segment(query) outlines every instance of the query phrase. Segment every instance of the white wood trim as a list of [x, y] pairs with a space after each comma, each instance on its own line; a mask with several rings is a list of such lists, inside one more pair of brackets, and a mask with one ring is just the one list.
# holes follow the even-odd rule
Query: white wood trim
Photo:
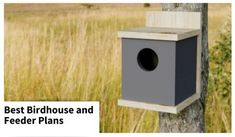
[[197, 66], [196, 71], [196, 91], [199, 95], [201, 92], [201, 56], [202, 52], [201, 41], [201, 34], [200, 34], [197, 39], [197, 64], [196, 68]]
[[122, 31], [120, 32], [118, 32], [118, 37], [123, 38], [127, 38], [140, 39], [144, 39], [159, 40], [165, 40], [174, 41], [178, 41], [178, 36], [174, 34], [173, 35], [169, 34], [165, 34], [153, 33], [134, 32]]
[[169, 106], [157, 104], [153, 104], [149, 103], [134, 101], [130, 100], [120, 99], [118, 101], [118, 105], [121, 106], [136, 108], [144, 109], [148, 110], [164, 112], [176, 114], [178, 113], [185, 108], [198, 99], [199, 99], [200, 96], [201, 95], [196, 93], [179, 104], [175, 106]]
[[168, 11], [150, 11], [146, 12], [146, 26], [149, 27], [157, 27], [182, 28], [200, 29], [201, 25], [201, 13], [199, 12], [192, 12]]
[[126, 38], [143, 39], [161, 40], [176, 41], [178, 41], [184, 39], [201, 34], [199, 29], [182, 29], [164, 28], [152, 28], [154, 27], [148, 28], [150, 27], [146, 27], [144, 28], [139, 28], [123, 31], [119, 31], [118, 33], [118, 37], [122, 38]]
[[181, 103], [176, 106], [176, 112], [178, 113], [182, 110], [187, 107], [195, 101], [200, 98], [200, 94], [196, 93], [195, 94], [185, 100]]
[[199, 29], [195, 29], [195, 30], [187, 32], [188, 33], [184, 33], [180, 35], [178, 35], [178, 40], [181, 40], [195, 36], [201, 35], [200, 34], [200, 30]]

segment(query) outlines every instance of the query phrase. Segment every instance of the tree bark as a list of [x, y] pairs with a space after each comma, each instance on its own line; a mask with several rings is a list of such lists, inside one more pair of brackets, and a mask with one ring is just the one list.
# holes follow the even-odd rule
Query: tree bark
[[201, 44], [202, 48], [201, 61], [202, 61], [201, 68], [201, 94], [200, 99], [196, 101], [181, 112], [177, 115], [173, 114], [159, 112], [159, 132], [205, 132], [204, 116], [205, 110], [205, 99], [207, 91], [208, 77], [208, 70], [209, 66], [208, 61], [208, 4], [162, 4], [162, 10], [167, 11], [200, 11], [202, 16], [201, 18], [202, 32]]

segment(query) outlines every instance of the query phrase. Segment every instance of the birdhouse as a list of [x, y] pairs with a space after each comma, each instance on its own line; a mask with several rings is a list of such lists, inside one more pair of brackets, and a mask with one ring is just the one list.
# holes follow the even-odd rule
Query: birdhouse
[[177, 113], [184, 109], [200, 97], [201, 48], [200, 37], [201, 30], [200, 17], [200, 12], [147, 12], [146, 17], [146, 26], [139, 28], [132, 28], [118, 32], [118, 36], [121, 38], [122, 50], [122, 97], [118, 101], [118, 105], [123, 106], [159, 111], [171, 113]]

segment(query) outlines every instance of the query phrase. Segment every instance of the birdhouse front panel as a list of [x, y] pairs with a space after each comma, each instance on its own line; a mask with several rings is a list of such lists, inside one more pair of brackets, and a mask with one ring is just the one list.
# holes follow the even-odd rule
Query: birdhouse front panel
[[133, 39], [123, 38], [122, 41], [122, 82], [122, 98], [127, 100], [131, 100], [158, 104], [174, 106], [181, 102], [195, 93], [196, 89], [196, 45], [197, 39], [195, 37], [190, 38], [178, 41], [171, 41], [140, 39]]
[[123, 38], [122, 41], [122, 98], [128, 100], [132, 100], [151, 103], [155, 103], [167, 105], [174, 105], [175, 101], [174, 97], [175, 97], [174, 91], [175, 85], [175, 53], [175, 42], [171, 41], [162, 41], [139, 39], [127, 39]]

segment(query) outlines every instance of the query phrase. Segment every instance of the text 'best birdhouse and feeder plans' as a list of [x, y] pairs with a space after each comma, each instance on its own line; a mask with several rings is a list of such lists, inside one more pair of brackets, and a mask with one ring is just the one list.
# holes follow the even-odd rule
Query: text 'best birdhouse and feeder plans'
[[118, 32], [118, 36], [121, 38], [122, 44], [122, 98], [117, 101], [120, 106], [125, 106], [171, 113], [177, 113], [192, 103], [200, 97], [200, 82], [201, 60], [201, 43], [199, 42], [201, 35], [201, 17], [200, 12], [158, 12], [147, 12], [146, 17], [146, 27], [130, 29]]

